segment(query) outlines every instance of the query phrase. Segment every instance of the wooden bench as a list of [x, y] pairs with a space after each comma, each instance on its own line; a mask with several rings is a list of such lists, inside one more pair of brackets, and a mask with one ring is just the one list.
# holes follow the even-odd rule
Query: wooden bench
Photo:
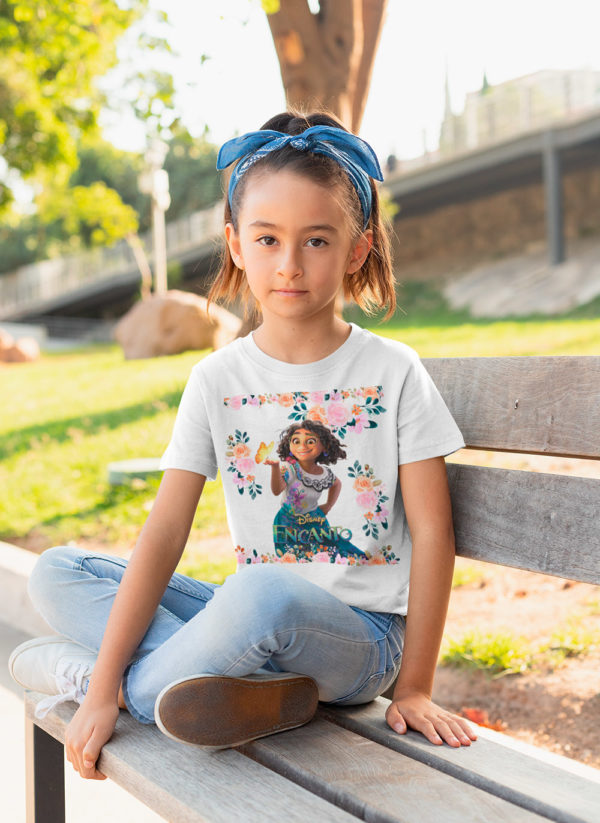
[[[477, 743], [467, 748], [436, 747], [414, 731], [400, 737], [388, 728], [383, 717], [388, 701], [383, 697], [363, 707], [321, 707], [311, 724], [228, 751], [207, 752], [169, 740], [153, 726], [141, 726], [123, 711], [112, 739], [105, 745], [98, 765], [102, 771], [165, 818], [176, 823], [191, 821], [357, 821], [456, 821], [461, 823], [543, 821], [599, 823], [600, 819], [600, 772], [482, 728]], [[459, 424], [469, 448], [600, 459], [600, 357], [437, 358], [424, 361]], [[458, 555], [593, 583], [600, 584], [600, 480], [448, 463], [448, 472], [453, 504]], [[76, 707], [65, 703], [40, 722], [32, 716], [40, 695], [30, 692], [26, 695], [28, 799], [28, 823], [57, 823], [64, 819], [63, 742], [65, 729]]]

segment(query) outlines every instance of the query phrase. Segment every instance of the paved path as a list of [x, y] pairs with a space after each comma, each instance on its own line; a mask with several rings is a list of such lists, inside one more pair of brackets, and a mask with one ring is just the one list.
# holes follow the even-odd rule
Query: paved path
[[[24, 721], [22, 691], [9, 675], [7, 665], [10, 653], [15, 646], [30, 637], [4, 623], [0, 623], [0, 721], [2, 732], [2, 745], [0, 749], [0, 762], [2, 794], [0, 802], [0, 819], [6, 823], [25, 823], [25, 780]], [[129, 823], [157, 823], [161, 818], [111, 781], [83, 781], [70, 765], [66, 762], [66, 791], [67, 823], [106, 823], [110, 821]]]

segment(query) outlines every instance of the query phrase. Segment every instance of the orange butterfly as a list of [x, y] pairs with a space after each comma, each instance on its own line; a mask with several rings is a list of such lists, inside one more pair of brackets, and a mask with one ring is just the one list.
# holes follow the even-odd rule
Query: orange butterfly
[[255, 462], [260, 463], [266, 459], [273, 448], [274, 444], [274, 440], [268, 445], [261, 441], [260, 445], [257, 451], [255, 458]]

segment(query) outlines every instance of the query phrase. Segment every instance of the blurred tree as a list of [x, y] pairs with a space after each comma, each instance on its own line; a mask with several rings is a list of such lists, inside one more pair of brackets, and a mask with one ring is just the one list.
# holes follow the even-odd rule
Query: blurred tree
[[361, 124], [371, 79], [373, 64], [382, 29], [387, 0], [320, 0], [317, 11], [311, 10], [317, 5], [306, 0], [260, 0], [267, 15], [278, 58], [287, 101], [289, 105], [305, 109], [324, 106], [336, 114], [349, 129], [358, 133]]
[[[65, 181], [77, 161], [76, 147], [78, 135], [94, 129], [102, 102], [102, 96], [95, 81], [117, 62], [116, 43], [128, 27], [146, 11], [149, 0], [129, 0], [125, 3], [114, 0], [91, 0], [87, 2], [71, 2], [67, 0], [0, 0], [0, 156], [8, 168], [15, 170], [25, 179], [36, 179], [40, 171], [52, 170], [53, 179]], [[0, 209], [12, 200], [12, 191], [6, 180], [0, 182]]]

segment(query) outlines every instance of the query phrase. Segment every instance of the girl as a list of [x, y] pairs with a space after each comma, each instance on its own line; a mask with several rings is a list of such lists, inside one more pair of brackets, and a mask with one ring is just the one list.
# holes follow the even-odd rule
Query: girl
[[[410, 726], [435, 744], [466, 745], [476, 738], [465, 721], [431, 702], [432, 683], [450, 591], [455, 548], [444, 456], [463, 446], [462, 436], [414, 350], [343, 321], [334, 311], [339, 289], [367, 309], [395, 306], [393, 274], [374, 181], [382, 176], [373, 150], [327, 114], [274, 116], [261, 130], [228, 141], [219, 152], [218, 168], [233, 166], [225, 206], [226, 257], [208, 298], [231, 300], [238, 296], [262, 318], [257, 330], [202, 359], [194, 368], [182, 398], [170, 444], [162, 459], [164, 474], [158, 495], [129, 562], [67, 547], [47, 550], [30, 578], [30, 597], [58, 636], [30, 641], [14, 651], [9, 664], [14, 678], [27, 687], [50, 694], [49, 704], [71, 698], [81, 703], [66, 731], [66, 755], [82, 777], [103, 779], [95, 764], [102, 746], [112, 735], [120, 708], [175, 738], [204, 745], [227, 746], [307, 722], [319, 700], [340, 705], [367, 703], [396, 682], [385, 720], [400, 735]], [[283, 563], [273, 549], [272, 524], [279, 505], [257, 479], [256, 470], [271, 431], [312, 419], [322, 420], [348, 451], [347, 477], [335, 506], [345, 537], [374, 561], [369, 563], [307, 562]], [[230, 528], [241, 566], [221, 587], [175, 574], [206, 479], [213, 480], [222, 471]]]
[[[284, 462], [266, 459], [264, 464], [272, 466], [271, 489], [276, 496], [285, 490], [285, 499], [274, 520], [273, 535], [276, 552], [279, 557], [284, 557], [291, 551], [291, 562], [296, 558], [311, 559], [315, 556], [314, 547], [318, 546], [318, 555], [327, 555], [327, 561], [344, 557], [367, 558], [365, 553], [353, 545], [336, 530], [330, 527], [326, 516], [339, 496], [342, 483], [328, 467], [322, 468], [319, 464], [335, 464], [339, 458], [346, 458], [346, 453], [335, 436], [320, 422], [306, 420], [299, 424], [292, 425], [283, 433], [278, 450], [279, 456]], [[327, 502], [321, 506], [317, 503], [322, 492], [328, 489]]]

